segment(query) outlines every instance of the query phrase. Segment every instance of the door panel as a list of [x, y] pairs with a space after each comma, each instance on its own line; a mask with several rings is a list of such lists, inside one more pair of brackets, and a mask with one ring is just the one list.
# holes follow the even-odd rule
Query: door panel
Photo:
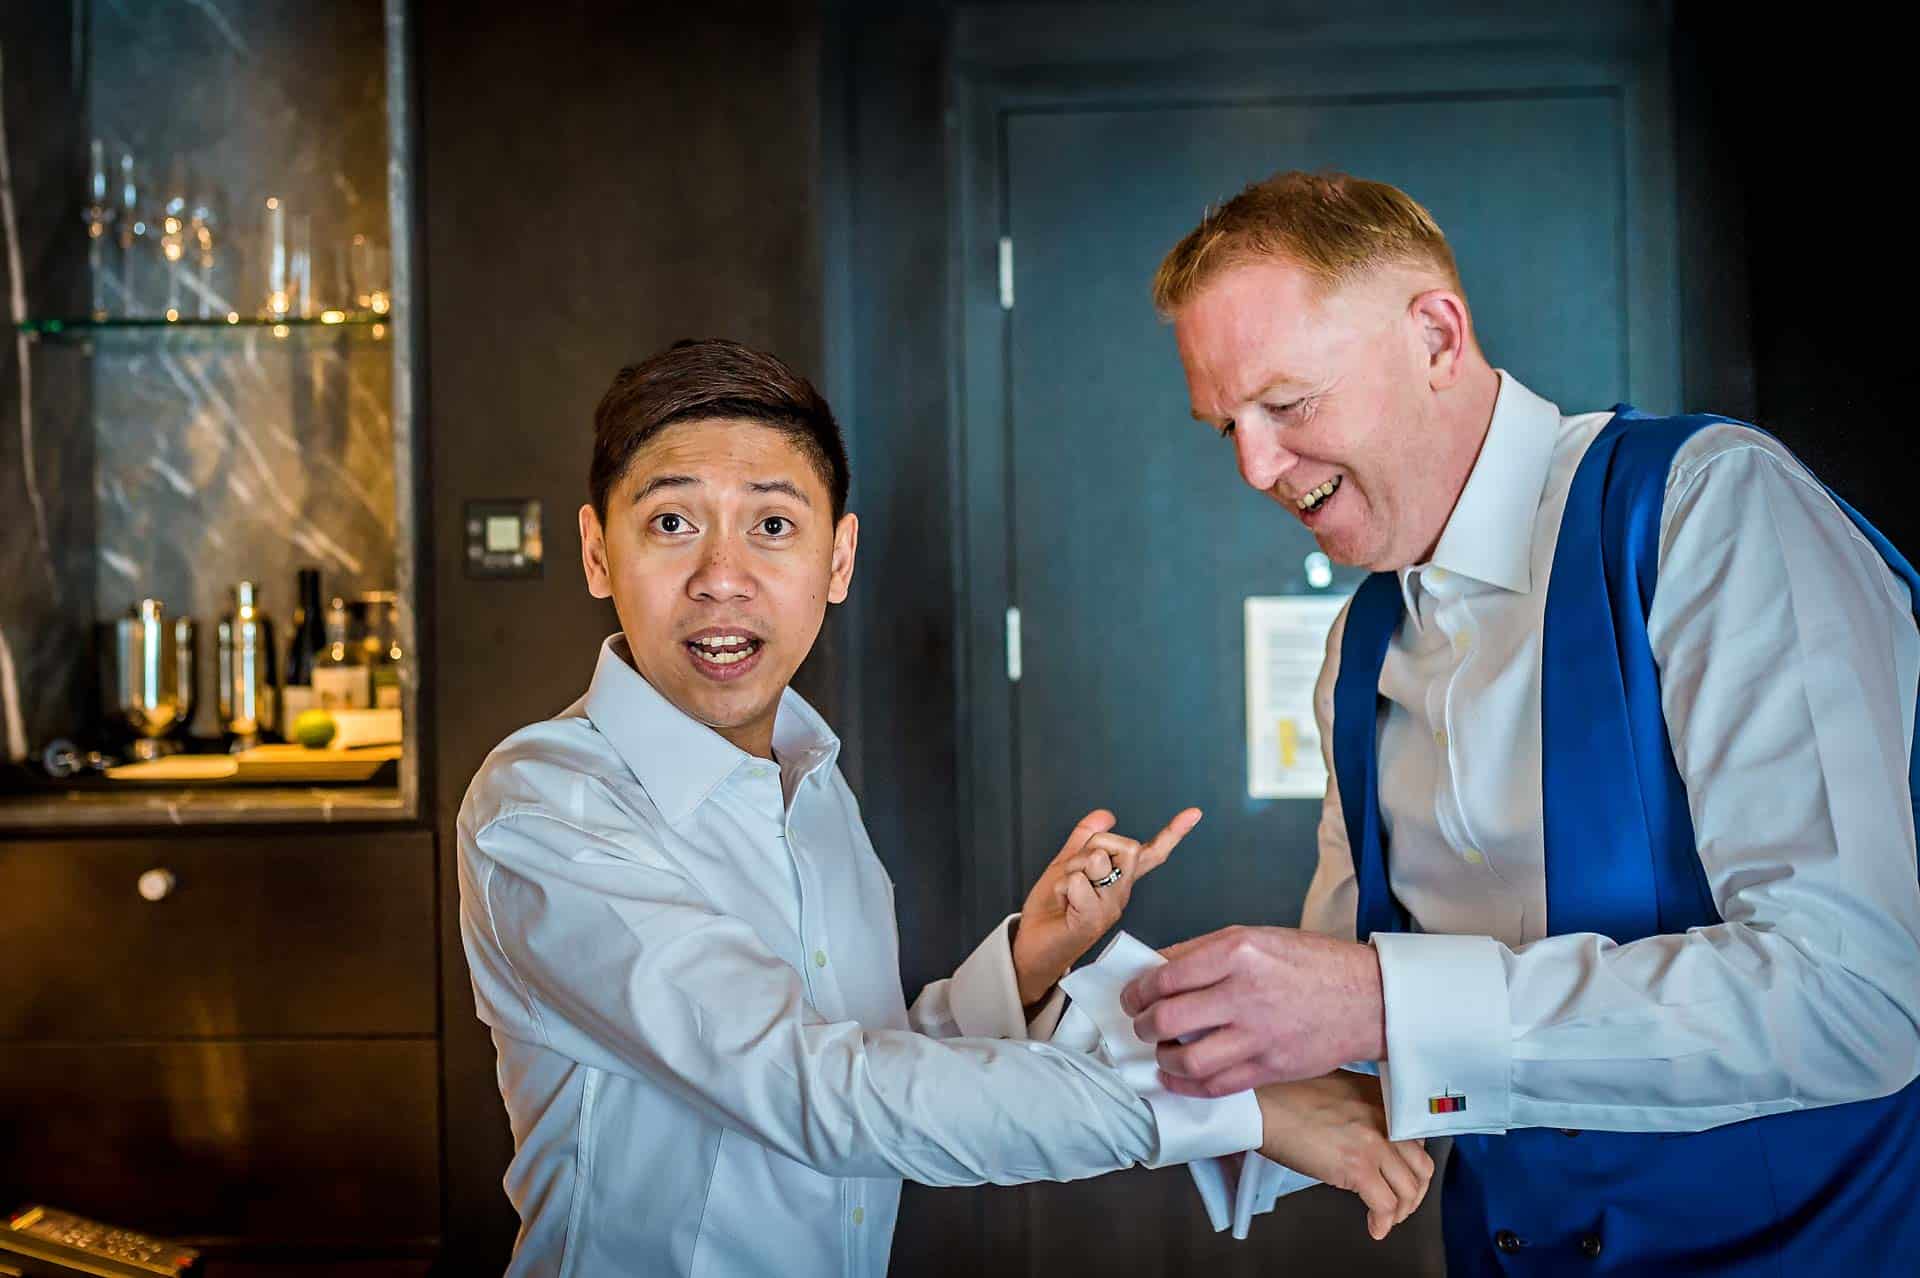
[[[1242, 597], [1306, 591], [1302, 562], [1314, 543], [1293, 517], [1239, 481], [1230, 447], [1192, 420], [1170, 329], [1152, 314], [1147, 288], [1160, 257], [1197, 219], [1204, 206], [1279, 168], [1338, 168], [1398, 184], [1427, 204], [1452, 240], [1488, 356], [1571, 408], [1608, 407], [1627, 383], [1623, 296], [1621, 130], [1614, 97], [1598, 94], [1011, 114], [1006, 121], [1010, 226], [1018, 260], [1011, 346], [1014, 594], [1023, 616], [1023, 680], [1017, 685], [1018, 815], [1023, 881], [1031, 881], [1081, 812], [1110, 805], [1128, 832], [1146, 834], [1188, 803], [1205, 807], [1207, 819], [1133, 903], [1128, 929], [1158, 945], [1234, 922], [1295, 922], [1314, 862], [1318, 803], [1246, 797]], [[1336, 587], [1350, 590], [1358, 574], [1342, 571]]]

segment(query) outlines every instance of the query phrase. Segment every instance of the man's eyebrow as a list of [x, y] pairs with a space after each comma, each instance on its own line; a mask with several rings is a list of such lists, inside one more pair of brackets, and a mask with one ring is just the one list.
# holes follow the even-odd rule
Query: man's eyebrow
[[636, 492], [633, 501], [637, 504], [661, 489], [682, 487], [703, 486], [704, 481], [694, 476], [682, 474], [665, 474], [652, 477]]
[[[1305, 382], [1279, 370], [1274, 370], [1258, 383], [1255, 392], [1234, 402], [1246, 402], [1263, 399], [1278, 388], [1285, 386], [1305, 386]], [[1190, 415], [1197, 421], [1210, 424], [1215, 420], [1196, 409], [1190, 409]]]
[[754, 493], [781, 493], [792, 497], [810, 508], [811, 504], [810, 500], [800, 488], [788, 480], [781, 479], [759, 482], [749, 482], [747, 488]]

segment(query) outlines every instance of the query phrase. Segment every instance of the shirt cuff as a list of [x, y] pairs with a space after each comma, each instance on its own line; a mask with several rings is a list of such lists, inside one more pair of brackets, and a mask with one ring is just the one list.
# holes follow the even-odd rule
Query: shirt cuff
[[1509, 996], [1499, 943], [1488, 937], [1429, 934], [1375, 933], [1371, 939], [1379, 958], [1382, 976], [1388, 1054], [1379, 1071], [1391, 1140], [1475, 1133], [1504, 1133], [1510, 1126], [1512, 1059]]
[[948, 991], [949, 1003], [955, 1024], [963, 1036], [1022, 1040], [1030, 1038], [1044, 1040], [1052, 1034], [1065, 1007], [1065, 995], [1057, 986], [1030, 1021], [1026, 1018], [1021, 1002], [1011, 952], [1010, 927], [1019, 916], [1011, 913], [997, 925], [953, 974]]
[[1145, 1165], [1157, 1168], [1259, 1147], [1264, 1124], [1254, 1092], [1247, 1091], [1216, 1099], [1186, 1097], [1167, 1091], [1159, 1081], [1155, 1045], [1141, 1040], [1120, 1005], [1120, 992], [1135, 976], [1165, 961], [1156, 951], [1121, 931], [1096, 962], [1069, 974], [1060, 984], [1074, 1001], [1074, 1006], [1096, 1025], [1112, 1066], [1151, 1109], [1156, 1121], [1156, 1150]]

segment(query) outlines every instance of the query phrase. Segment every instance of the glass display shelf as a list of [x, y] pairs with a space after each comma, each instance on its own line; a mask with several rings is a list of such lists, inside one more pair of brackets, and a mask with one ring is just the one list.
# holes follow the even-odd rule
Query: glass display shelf
[[32, 341], [71, 345], [121, 337], [196, 342], [218, 342], [240, 336], [311, 341], [323, 338], [361, 342], [384, 342], [392, 333], [392, 316], [362, 312], [327, 311], [318, 316], [275, 319], [244, 316], [168, 318], [164, 315], [96, 318], [87, 316], [30, 318], [15, 327]]

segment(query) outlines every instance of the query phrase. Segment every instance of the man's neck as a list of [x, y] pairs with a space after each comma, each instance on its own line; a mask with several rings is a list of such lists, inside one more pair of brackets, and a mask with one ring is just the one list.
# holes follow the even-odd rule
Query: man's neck
[[1440, 437], [1448, 441], [1442, 471], [1449, 495], [1444, 513], [1430, 540], [1416, 563], [1430, 562], [1474, 470], [1489, 433], [1500, 390], [1500, 374], [1476, 351], [1459, 381], [1442, 396], [1441, 405]]

